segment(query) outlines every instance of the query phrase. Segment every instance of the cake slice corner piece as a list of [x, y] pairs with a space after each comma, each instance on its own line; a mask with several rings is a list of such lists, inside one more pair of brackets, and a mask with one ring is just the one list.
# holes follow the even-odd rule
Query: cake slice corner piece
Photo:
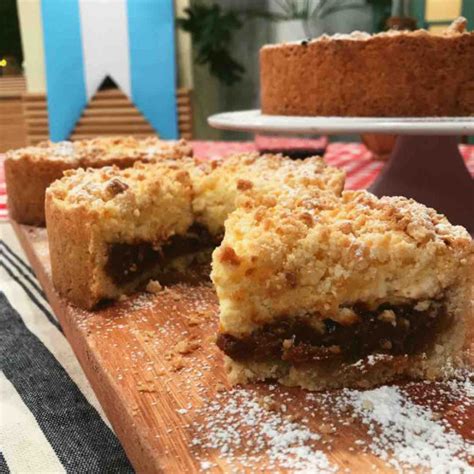
[[327, 200], [319, 207], [315, 201], [313, 209], [287, 206], [251, 206], [237, 209], [227, 221], [225, 237], [220, 247], [214, 252], [212, 276], [220, 302], [220, 331], [217, 342], [225, 354], [230, 382], [239, 383], [268, 379], [277, 380], [282, 384], [316, 390], [344, 387], [369, 387], [401, 378], [436, 379], [449, 375], [462, 361], [463, 346], [466, 341], [466, 326], [472, 323], [473, 242], [464, 228], [452, 225], [435, 211], [408, 199], [397, 197], [378, 198], [366, 192], [344, 192], [340, 199]]
[[59, 293], [78, 306], [90, 309], [103, 299], [115, 299], [136, 289], [140, 283], [148, 279], [162, 260], [161, 246], [172, 236], [185, 234], [192, 223], [191, 201], [192, 195], [190, 176], [181, 164], [174, 161], [163, 161], [149, 164], [137, 163], [131, 168], [121, 170], [116, 167], [107, 167], [100, 169], [77, 170], [66, 172], [64, 177], [51, 185], [46, 192], [46, 219], [51, 261], [53, 282]]

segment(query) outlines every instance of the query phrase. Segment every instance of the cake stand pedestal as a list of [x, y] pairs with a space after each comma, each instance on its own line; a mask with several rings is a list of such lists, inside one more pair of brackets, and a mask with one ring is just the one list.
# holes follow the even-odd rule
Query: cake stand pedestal
[[446, 136], [398, 136], [395, 147], [388, 162], [368, 191], [378, 196], [389, 196], [400, 195], [412, 198], [446, 215], [451, 223], [463, 225], [470, 233], [474, 235], [474, 182], [458, 149], [458, 137]]
[[396, 144], [389, 160], [369, 190], [377, 196], [403, 196], [414, 199], [446, 215], [452, 224], [463, 225], [473, 236], [474, 232], [474, 182], [458, 149], [459, 137], [464, 134], [474, 134], [474, 118], [366, 118], [269, 116], [261, 114], [258, 110], [223, 113], [209, 117], [208, 122], [212, 127], [231, 130], [288, 134], [313, 134], [386, 133], [399, 135]]

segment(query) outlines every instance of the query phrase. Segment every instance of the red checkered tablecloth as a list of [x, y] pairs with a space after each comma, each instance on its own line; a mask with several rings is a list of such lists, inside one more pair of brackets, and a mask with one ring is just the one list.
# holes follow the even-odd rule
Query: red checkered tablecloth
[[[357, 143], [330, 143], [324, 156], [325, 161], [330, 165], [343, 168], [347, 172], [346, 189], [362, 189], [366, 188], [370, 185], [384, 165], [383, 162], [373, 160], [372, 155], [363, 144]], [[255, 151], [256, 147], [254, 142], [227, 142], [205, 141], [193, 141], [192, 143], [195, 155], [199, 157], [214, 158], [227, 155], [238, 152]], [[6, 191], [3, 162], [3, 158], [0, 154], [0, 219], [7, 219], [8, 215], [6, 205]], [[461, 145], [460, 150], [472, 175], [474, 175], [474, 146]]]

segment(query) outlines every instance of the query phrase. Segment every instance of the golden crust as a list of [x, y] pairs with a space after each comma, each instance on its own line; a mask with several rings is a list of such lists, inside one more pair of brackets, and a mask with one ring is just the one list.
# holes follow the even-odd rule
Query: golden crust
[[184, 140], [176, 141], [163, 141], [155, 137], [151, 137], [139, 140], [133, 137], [100, 137], [89, 140], [81, 140], [73, 142], [43, 142], [37, 145], [7, 152], [5, 162], [5, 170], [8, 195], [9, 210], [12, 218], [21, 223], [35, 225], [43, 225], [45, 220], [44, 211], [44, 201], [46, 188], [55, 180], [61, 178], [65, 170], [90, 167], [97, 168], [113, 165], [123, 168], [130, 167], [137, 161], [150, 162], [163, 159], [179, 159], [192, 155], [192, 149]]
[[115, 165], [120, 166], [120, 161], [152, 161], [157, 158], [177, 159], [192, 156], [192, 147], [184, 140], [173, 141], [161, 140], [152, 136], [142, 139], [138, 139], [132, 136], [117, 136], [113, 137], [99, 137], [91, 139], [78, 140], [73, 142], [68, 141], [56, 142], [44, 141], [33, 146], [7, 151], [6, 160], [28, 160], [32, 162], [44, 162], [67, 161], [74, 167], [100, 167], [105, 166], [113, 159]]
[[358, 32], [348, 35], [324, 36], [314, 40], [263, 47], [260, 52], [261, 96], [262, 111], [267, 114], [322, 116], [466, 116], [474, 114], [474, 70], [471, 66], [474, 55], [474, 33], [464, 33], [462, 18], [446, 34], [438, 35], [421, 30], [414, 32], [390, 32], [373, 35]]
[[230, 213], [237, 207], [239, 199], [252, 196], [253, 199], [281, 199], [282, 195], [298, 194], [300, 199], [310, 198], [324, 192], [336, 195], [340, 195], [344, 186], [345, 173], [339, 169], [327, 166], [321, 158], [313, 157], [302, 160], [292, 160], [281, 155], [260, 155], [256, 153], [246, 153], [230, 157], [222, 162], [212, 171], [196, 182], [195, 191], [196, 196], [193, 202], [193, 208], [198, 222], [208, 227], [209, 231], [214, 234], [222, 234], [224, 227], [224, 223]]
[[220, 302], [220, 322], [222, 331], [237, 336], [248, 334], [261, 325], [284, 316], [307, 316], [315, 320], [331, 315], [333, 319], [344, 318], [342, 307], [359, 302], [375, 307], [383, 303], [399, 304], [430, 299], [442, 296], [452, 288], [469, 286], [473, 267], [473, 243], [467, 231], [459, 226], [452, 226], [445, 217], [414, 201], [399, 197], [386, 197], [379, 199], [369, 193], [348, 191], [340, 199], [323, 196], [294, 205], [290, 202], [280, 203], [272, 207], [249, 201], [233, 213], [226, 222], [225, 237], [220, 247], [214, 251], [212, 277]]

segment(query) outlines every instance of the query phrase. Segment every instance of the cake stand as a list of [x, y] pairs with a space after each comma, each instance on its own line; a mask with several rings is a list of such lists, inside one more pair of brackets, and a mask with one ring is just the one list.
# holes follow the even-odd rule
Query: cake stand
[[458, 149], [458, 142], [461, 135], [474, 134], [474, 118], [468, 117], [394, 118], [348, 117], [320, 117], [274, 116], [261, 114], [260, 110], [250, 110], [217, 114], [207, 118], [210, 126], [221, 129], [259, 133], [292, 134], [346, 134], [379, 133], [399, 135], [390, 159], [369, 190], [377, 196], [393, 196], [398, 195], [412, 198], [446, 215], [451, 223], [462, 225], [473, 235], [474, 231], [474, 182]]

